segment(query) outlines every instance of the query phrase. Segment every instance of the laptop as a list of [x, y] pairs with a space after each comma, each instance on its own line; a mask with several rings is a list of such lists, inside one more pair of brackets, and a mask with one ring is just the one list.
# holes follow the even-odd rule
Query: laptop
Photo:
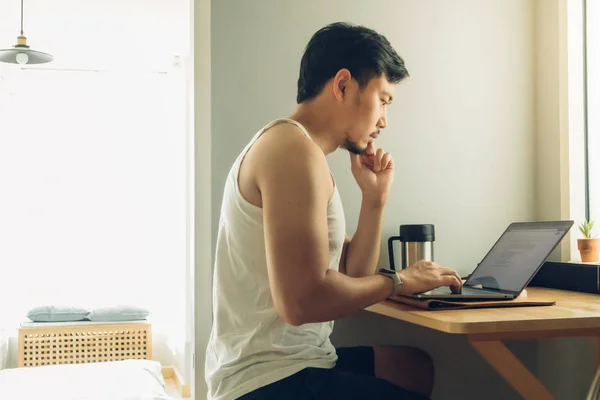
[[542, 222], [524, 222], [512, 223], [508, 227], [471, 274], [463, 285], [461, 294], [453, 294], [449, 287], [442, 287], [422, 293], [404, 296], [422, 299], [435, 299], [465, 301], [472, 300], [500, 300], [515, 299], [523, 290], [535, 275], [549, 255], [560, 242], [573, 225], [574, 221], [544, 221]]

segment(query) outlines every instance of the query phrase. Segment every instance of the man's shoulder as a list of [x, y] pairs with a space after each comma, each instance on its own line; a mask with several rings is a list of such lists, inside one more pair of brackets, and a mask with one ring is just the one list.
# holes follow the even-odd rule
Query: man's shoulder
[[320, 168], [326, 165], [326, 159], [324, 154], [320, 148], [298, 126], [288, 123], [280, 123], [270, 128], [263, 133], [255, 145], [257, 154], [263, 161], [263, 165], [285, 167], [283, 166], [292, 167]]
[[277, 146], [284, 146], [295, 145], [301, 148], [309, 149], [314, 151], [319, 149], [317, 145], [312, 140], [299, 126], [291, 123], [279, 123], [267, 129], [261, 136], [261, 140]]

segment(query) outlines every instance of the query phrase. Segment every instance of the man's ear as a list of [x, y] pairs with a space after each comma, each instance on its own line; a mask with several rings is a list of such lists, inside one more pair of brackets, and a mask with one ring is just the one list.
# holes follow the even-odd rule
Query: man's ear
[[340, 70], [336, 74], [333, 79], [333, 94], [335, 98], [339, 103], [343, 102], [346, 96], [347, 88], [352, 78], [350, 71], [345, 68]]

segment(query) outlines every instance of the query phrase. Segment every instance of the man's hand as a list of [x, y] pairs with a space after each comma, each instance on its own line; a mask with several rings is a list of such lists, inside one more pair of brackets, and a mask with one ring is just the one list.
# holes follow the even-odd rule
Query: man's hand
[[350, 153], [351, 163], [351, 170], [363, 194], [363, 198], [370, 204], [376, 206], [383, 206], [386, 202], [389, 190], [393, 180], [393, 161], [390, 153], [385, 153], [381, 148], [374, 150], [373, 142], [370, 142], [365, 153], [361, 155], [357, 155]]
[[419, 261], [397, 272], [403, 283], [401, 293], [408, 294], [422, 293], [443, 286], [449, 286], [453, 293], [460, 293], [462, 286], [462, 280], [456, 271], [447, 267], [428, 261]]

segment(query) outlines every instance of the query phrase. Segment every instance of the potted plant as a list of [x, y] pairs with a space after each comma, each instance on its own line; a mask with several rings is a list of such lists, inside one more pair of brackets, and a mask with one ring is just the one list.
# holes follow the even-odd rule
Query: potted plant
[[584, 237], [577, 240], [579, 253], [583, 262], [598, 262], [600, 257], [600, 238], [596, 238], [594, 234], [592, 237], [592, 230], [594, 225], [594, 221], [584, 220], [579, 227], [579, 229], [583, 236]]

